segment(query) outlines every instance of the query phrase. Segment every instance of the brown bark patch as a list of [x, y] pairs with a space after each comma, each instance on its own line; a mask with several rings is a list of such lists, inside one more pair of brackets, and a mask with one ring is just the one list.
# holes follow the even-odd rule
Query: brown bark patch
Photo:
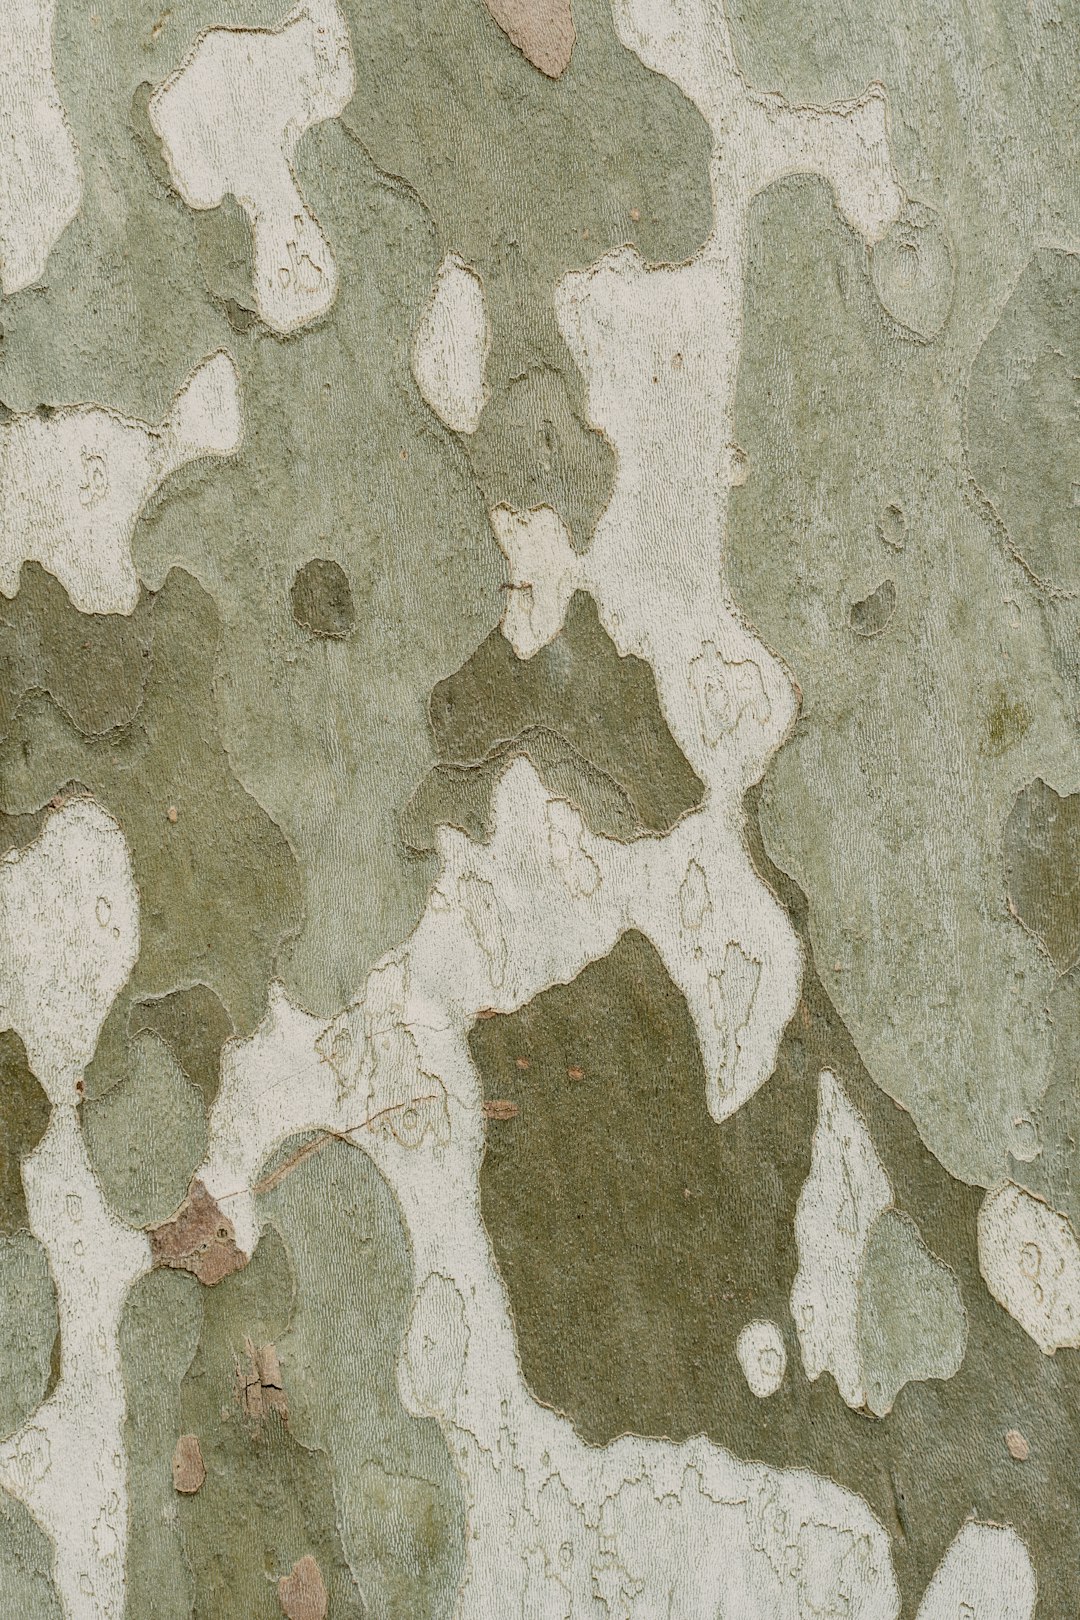
[[174, 1487], [180, 1494], [195, 1494], [205, 1481], [206, 1473], [198, 1437], [193, 1434], [180, 1435], [175, 1448], [172, 1463], [172, 1472]]
[[237, 1357], [236, 1372], [236, 1395], [246, 1418], [257, 1428], [272, 1411], [276, 1411], [284, 1423], [288, 1423], [288, 1401], [285, 1393], [278, 1354], [273, 1344], [256, 1345], [248, 1337], [245, 1341], [245, 1361]]
[[484, 1101], [482, 1105], [482, 1113], [486, 1119], [498, 1121], [507, 1121], [515, 1119], [520, 1112], [519, 1105], [509, 1100], [503, 1099], [490, 1099]]
[[569, 65], [576, 36], [570, 0], [484, 0], [486, 9], [504, 33], [533, 66], [550, 78], [559, 78]]
[[206, 1286], [212, 1286], [245, 1266], [248, 1258], [237, 1246], [233, 1226], [202, 1183], [197, 1180], [192, 1183], [189, 1195], [170, 1219], [151, 1229], [149, 1234], [153, 1261], [156, 1266], [166, 1266], [191, 1272]]
[[278, 1585], [278, 1594], [281, 1607], [288, 1620], [325, 1620], [328, 1607], [328, 1596], [319, 1566], [314, 1557], [309, 1554], [304, 1556], [295, 1563], [290, 1574], [280, 1579]]

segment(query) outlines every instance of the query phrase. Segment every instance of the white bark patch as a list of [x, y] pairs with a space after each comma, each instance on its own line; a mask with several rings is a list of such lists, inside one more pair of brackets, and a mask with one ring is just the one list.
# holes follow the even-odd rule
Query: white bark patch
[[252, 222], [254, 242], [254, 293], [259, 316], [273, 331], [287, 333], [325, 314], [333, 304], [339, 274], [331, 247], [300, 191], [293, 163], [300, 136], [313, 125], [341, 114], [356, 87], [348, 25], [336, 0], [305, 0], [272, 31], [216, 28], [201, 34], [183, 64], [152, 94], [148, 117], [161, 140], [175, 186], [190, 208], [213, 209], [231, 194]]
[[949, 1547], [928, 1586], [915, 1620], [1029, 1620], [1034, 1612], [1037, 1594], [1036, 1579], [1027, 1550], [1019, 1536], [1007, 1526], [967, 1521]]
[[444, 424], [455, 431], [468, 434], [476, 430], [488, 396], [484, 370], [491, 337], [482, 283], [478, 275], [457, 256], [450, 254], [440, 264], [431, 297], [416, 332], [412, 350], [412, 372], [423, 398]]
[[0, 862], [0, 1023], [21, 1033], [32, 1066], [48, 1093], [54, 1108], [47, 1133], [22, 1166], [30, 1224], [46, 1251], [57, 1288], [61, 1351], [60, 1375], [55, 1392], [0, 1449], [0, 1485], [24, 1502], [54, 1541], [56, 1582], [66, 1620], [120, 1620], [123, 1611], [127, 1508], [123, 1438], [125, 1403], [118, 1338], [120, 1316], [127, 1289], [151, 1263], [147, 1239], [125, 1227], [107, 1210], [88, 1161], [77, 1115], [75, 1081], [93, 1053], [102, 1023], [136, 959], [139, 941], [137, 899], [128, 847], [117, 824], [92, 800], [72, 800], [49, 816], [37, 841]]
[[1080, 1246], [1068, 1218], [1016, 1184], [1009, 1183], [988, 1195], [980, 1208], [977, 1225], [980, 1270], [991, 1294], [1048, 1356], [1059, 1349], [1080, 1347]]
[[142, 507], [170, 475], [189, 462], [207, 456], [230, 456], [238, 450], [242, 436], [239, 382], [232, 358], [221, 350], [205, 359], [181, 386], [165, 419], [155, 427], [94, 404], [65, 407], [46, 417], [34, 412], [15, 416], [0, 426], [0, 592], [11, 598], [18, 592], [21, 563], [35, 558], [63, 584], [76, 608], [85, 613], [132, 613], [138, 601], [139, 582], [131, 554], [132, 533]]
[[736, 1354], [750, 1391], [759, 1398], [766, 1398], [776, 1392], [782, 1384], [786, 1369], [786, 1351], [781, 1333], [776, 1324], [770, 1321], [752, 1321], [742, 1329], [736, 1342]]
[[48, 816], [37, 839], [26, 848], [9, 851], [0, 862], [0, 1027], [16, 1029], [25, 1044], [29, 1063], [54, 1105], [76, 1102], [74, 1084], [93, 1055], [104, 1018], [137, 959], [139, 944], [137, 899], [127, 845], [117, 823], [93, 800], [74, 798]]
[[53, 69], [52, 42], [55, 0], [5, 0], [3, 45], [0, 51], [0, 124], [4, 131], [4, 157], [0, 169], [0, 286], [7, 297], [40, 279], [52, 247], [78, 210], [82, 187], [78, 149], [62, 105]]
[[796, 1211], [795, 1230], [799, 1264], [792, 1286], [791, 1305], [807, 1378], [814, 1380], [827, 1370], [832, 1374], [842, 1397], [851, 1408], [860, 1409], [868, 1405], [858, 1337], [859, 1283], [867, 1241], [875, 1219], [892, 1204], [892, 1189], [861, 1118], [846, 1099], [834, 1075], [823, 1070], [819, 1084], [819, 1111], [813, 1141], [810, 1173], [800, 1193]]
[[526, 660], [552, 641], [561, 630], [568, 603], [581, 575], [580, 560], [573, 550], [568, 531], [560, 516], [548, 506], [522, 512], [502, 504], [489, 513], [494, 536], [509, 565], [507, 603], [500, 628], [520, 659]]

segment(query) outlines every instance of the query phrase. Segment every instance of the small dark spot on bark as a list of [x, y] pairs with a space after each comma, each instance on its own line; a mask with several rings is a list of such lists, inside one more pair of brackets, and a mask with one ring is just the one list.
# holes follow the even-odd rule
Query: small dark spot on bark
[[350, 632], [356, 620], [356, 611], [349, 579], [342, 567], [335, 561], [315, 557], [301, 567], [294, 578], [290, 591], [290, 603], [294, 621], [320, 638], [342, 639]]
[[880, 634], [887, 626], [895, 612], [897, 593], [895, 582], [887, 576], [875, 590], [862, 600], [851, 604], [849, 611], [849, 625], [857, 635], [868, 638]]

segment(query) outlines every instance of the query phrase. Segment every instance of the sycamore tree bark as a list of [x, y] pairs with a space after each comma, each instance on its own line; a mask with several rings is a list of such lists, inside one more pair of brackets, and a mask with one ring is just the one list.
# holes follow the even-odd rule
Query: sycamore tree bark
[[1080, 746], [1080, 4], [1043, 0], [489, 0], [5, 0], [0, 101], [0, 1613], [41, 1620], [1069, 1620], [1080, 1570]]

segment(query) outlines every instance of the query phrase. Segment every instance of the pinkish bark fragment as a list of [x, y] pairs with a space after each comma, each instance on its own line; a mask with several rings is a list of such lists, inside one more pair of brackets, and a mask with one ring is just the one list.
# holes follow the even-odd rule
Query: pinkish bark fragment
[[180, 1435], [175, 1448], [172, 1463], [173, 1486], [180, 1494], [195, 1494], [205, 1481], [206, 1473], [198, 1437], [193, 1434]]
[[576, 36], [571, 9], [571, 0], [484, 0], [488, 12], [510, 40], [532, 64], [548, 77], [559, 78], [569, 65]]
[[288, 1620], [325, 1620], [328, 1607], [328, 1596], [318, 1563], [312, 1555], [305, 1555], [294, 1564], [290, 1574], [280, 1579], [278, 1585], [278, 1594], [281, 1607]]
[[202, 1183], [197, 1180], [192, 1183], [189, 1195], [170, 1219], [151, 1229], [149, 1234], [154, 1266], [166, 1266], [191, 1272], [206, 1286], [212, 1286], [245, 1266], [248, 1258], [237, 1246], [233, 1226]]

